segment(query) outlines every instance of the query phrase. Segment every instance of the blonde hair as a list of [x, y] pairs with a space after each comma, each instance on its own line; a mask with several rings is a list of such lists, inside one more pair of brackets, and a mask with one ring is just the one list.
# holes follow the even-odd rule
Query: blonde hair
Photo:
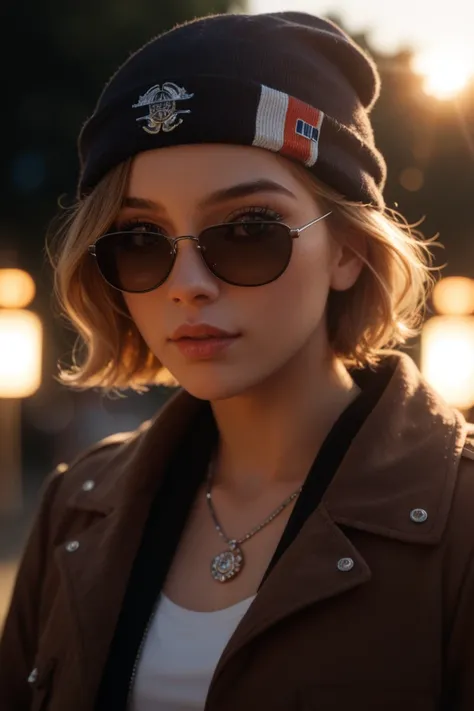
[[[100, 388], [108, 393], [128, 389], [143, 392], [152, 384], [179, 385], [150, 350], [132, 320], [121, 292], [111, 288], [100, 275], [93, 260], [88, 258], [87, 247], [109, 229], [117, 215], [127, 186], [131, 161], [126, 161], [111, 171], [90, 194], [62, 215], [47, 250], [54, 272], [54, 295], [61, 317], [79, 334], [72, 352], [72, 366], [59, 368], [58, 381], [74, 389]], [[333, 352], [347, 364], [360, 367], [376, 363], [383, 353], [415, 336], [422, 321], [428, 288], [432, 283], [430, 250], [420, 234], [393, 210], [382, 211], [347, 200], [295, 164], [289, 164], [320, 204], [334, 213], [327, 223], [335, 239], [344, 241], [362, 260], [363, 268], [355, 285], [346, 292], [330, 291], [327, 309], [327, 324], [329, 340]]]

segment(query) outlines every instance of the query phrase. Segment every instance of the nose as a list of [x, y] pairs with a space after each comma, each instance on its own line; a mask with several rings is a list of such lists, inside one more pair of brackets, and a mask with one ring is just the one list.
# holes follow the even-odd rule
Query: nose
[[219, 291], [219, 281], [210, 271], [202, 258], [197, 241], [191, 237], [180, 237], [175, 241], [176, 259], [167, 281], [168, 295], [172, 301], [190, 303], [196, 300], [212, 300], [218, 297]]

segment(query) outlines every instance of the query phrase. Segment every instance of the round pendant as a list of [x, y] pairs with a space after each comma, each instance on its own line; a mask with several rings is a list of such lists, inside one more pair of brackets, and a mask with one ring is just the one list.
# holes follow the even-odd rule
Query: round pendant
[[211, 574], [216, 581], [223, 583], [229, 581], [239, 573], [243, 565], [243, 555], [241, 550], [234, 544], [231, 549], [223, 552], [214, 557], [211, 566]]

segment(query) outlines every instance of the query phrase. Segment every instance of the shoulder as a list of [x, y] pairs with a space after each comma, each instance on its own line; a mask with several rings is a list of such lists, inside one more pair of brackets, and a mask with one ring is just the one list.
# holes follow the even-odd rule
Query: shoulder
[[465, 437], [460, 444], [461, 450], [456, 475], [450, 483], [450, 487], [452, 491], [452, 496], [448, 521], [447, 539], [451, 538], [458, 546], [471, 549], [474, 553], [474, 429], [473, 425], [468, 425]]
[[474, 425], [468, 425], [465, 437], [463, 441], [457, 474], [455, 489], [454, 504], [457, 499], [460, 505], [464, 500], [467, 505], [471, 507], [471, 512], [474, 512]]
[[465, 506], [468, 510], [467, 514], [473, 517], [474, 509], [474, 431], [468, 430], [466, 437], [463, 443], [455, 485], [453, 505], [463, 509]]
[[54, 508], [61, 507], [70, 500], [70, 498], [88, 482], [93, 481], [95, 486], [106, 481], [110, 472], [114, 470], [116, 465], [128, 458], [139, 445], [144, 433], [149, 429], [151, 421], [147, 420], [139, 426], [136, 430], [117, 433], [106, 437], [82, 451], [69, 461], [60, 462], [46, 478], [40, 497], [41, 500], [52, 497], [54, 491]]
[[464, 444], [462, 452], [462, 457], [470, 460], [474, 461], [474, 424], [468, 423], [467, 434]]
[[461, 449], [457, 474], [455, 485], [455, 491], [462, 496], [467, 496], [469, 501], [470, 505], [474, 507], [474, 425], [467, 424], [464, 437], [460, 444]]

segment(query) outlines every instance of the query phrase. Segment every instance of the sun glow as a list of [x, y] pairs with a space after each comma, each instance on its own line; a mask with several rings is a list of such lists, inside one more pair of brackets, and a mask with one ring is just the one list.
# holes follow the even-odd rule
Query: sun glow
[[441, 100], [450, 100], [465, 89], [469, 82], [474, 76], [474, 57], [468, 53], [451, 47], [423, 52], [415, 57], [413, 63], [414, 71], [425, 78], [424, 89], [426, 93]]

